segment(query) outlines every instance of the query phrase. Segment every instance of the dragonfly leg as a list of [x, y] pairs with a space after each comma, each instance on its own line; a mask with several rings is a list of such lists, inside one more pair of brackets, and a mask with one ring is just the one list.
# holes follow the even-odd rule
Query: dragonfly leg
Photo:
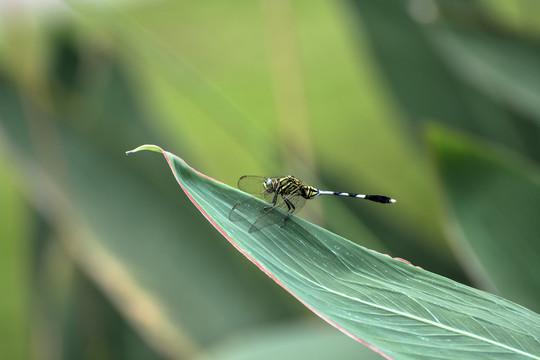
[[296, 208], [292, 202], [288, 199], [284, 199], [285, 204], [287, 205], [288, 209], [287, 211], [290, 213], [294, 212]]
[[276, 192], [273, 198], [272, 203], [273, 206], [276, 206], [278, 195], [279, 195], [278, 192]]
[[284, 226], [286, 221], [295, 210], [296, 208], [294, 204], [288, 199], [284, 199], [284, 202], [287, 206], [287, 214], [283, 219], [282, 227]]

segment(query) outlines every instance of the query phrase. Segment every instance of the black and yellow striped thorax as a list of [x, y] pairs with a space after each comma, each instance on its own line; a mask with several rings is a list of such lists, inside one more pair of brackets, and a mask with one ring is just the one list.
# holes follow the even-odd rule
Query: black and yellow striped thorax
[[294, 196], [300, 196], [306, 199], [311, 199], [319, 195], [319, 190], [312, 186], [306, 185], [300, 180], [293, 176], [289, 175], [290, 176], [271, 178], [267, 178], [264, 183], [264, 187], [267, 192], [278, 194], [283, 197]]

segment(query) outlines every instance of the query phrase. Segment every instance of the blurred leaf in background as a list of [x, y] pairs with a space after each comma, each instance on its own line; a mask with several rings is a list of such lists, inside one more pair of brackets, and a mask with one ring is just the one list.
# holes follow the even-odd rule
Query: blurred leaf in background
[[[253, 336], [302, 324], [310, 314], [236, 253], [198, 213], [180, 191], [164, 165], [148, 155], [126, 158], [123, 152], [144, 143], [156, 143], [179, 155], [208, 175], [232, 185], [244, 174], [293, 174], [315, 186], [343, 191], [388, 194], [399, 201], [393, 209], [346, 199], [324, 199], [306, 208], [301, 215], [365, 246], [403, 258], [439, 274], [495, 292], [539, 312], [540, 293], [528, 274], [537, 274], [538, 238], [536, 199], [540, 141], [538, 98], [540, 94], [538, 3], [532, 1], [356, 0], [333, 2], [298, 0], [180, 2], [176, 1], [95, 3], [74, 0], [59, 4], [3, 2], [0, 8], [0, 141], [2, 214], [0, 263], [2, 267], [1, 334], [0, 358], [101, 359], [227, 357], [223, 345], [249, 332]], [[519, 207], [515, 196], [500, 202], [484, 203], [496, 193], [510, 187], [529, 196], [527, 206]], [[454, 152], [442, 139], [464, 139], [475, 146]], [[488, 216], [498, 225], [498, 236], [480, 231]], [[426, 137], [426, 124], [442, 124], [436, 137]], [[502, 263], [511, 271], [502, 276], [492, 265]], [[298, 346], [311, 347], [304, 334], [298, 334]], [[501, 250], [516, 245], [503, 260]], [[506, 233], [520, 238], [509, 244]], [[507, 210], [484, 212], [508, 204]], [[350, 348], [330, 339], [335, 348]], [[471, 188], [477, 177], [483, 186]], [[282, 342], [278, 334], [267, 341]], [[259, 339], [260, 350], [270, 346]], [[528, 252], [527, 262], [518, 255]]]

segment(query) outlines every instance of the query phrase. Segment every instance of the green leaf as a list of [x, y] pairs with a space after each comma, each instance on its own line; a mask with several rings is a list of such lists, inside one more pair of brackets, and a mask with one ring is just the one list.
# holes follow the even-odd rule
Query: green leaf
[[509, 39], [501, 36], [487, 35], [481, 32], [468, 31], [450, 28], [441, 30], [434, 33], [435, 43], [443, 52], [446, 56], [444, 57], [456, 73], [479, 88], [486, 94], [502, 102], [512, 105], [521, 113], [527, 115], [533, 120], [540, 124], [540, 104], [538, 100], [540, 93], [540, 74], [537, 70], [537, 65], [540, 60], [540, 50], [535, 42], [530, 42], [517, 38]]
[[[517, 40], [503, 41], [499, 31], [490, 36], [481, 34], [490, 30], [457, 30], [464, 27], [460, 24], [464, 19], [445, 18], [444, 23], [458, 22], [453, 25], [428, 26], [415, 21], [402, 1], [394, 0], [350, 1], [353, 15], [359, 20], [361, 34], [369, 36], [371, 45], [381, 71], [389, 83], [389, 88], [408, 119], [415, 125], [423, 125], [428, 120], [501, 143], [536, 159], [540, 156], [538, 150], [537, 121], [540, 110], [538, 103], [538, 72], [535, 67], [539, 56], [536, 47]], [[460, 15], [474, 14], [479, 5], [475, 2], [460, 2]], [[508, 103], [519, 110], [519, 115], [509, 109]], [[444, 9], [444, 2], [439, 2], [440, 9]], [[477, 18], [475, 24], [483, 23], [481, 19]]]
[[220, 233], [251, 261], [316, 314], [351, 337], [389, 358], [409, 359], [428, 358], [451, 359], [461, 358], [474, 359], [498, 359], [521, 358], [540, 359], [540, 316], [525, 308], [494, 295], [474, 289], [360, 246], [292, 215], [283, 226], [271, 225], [249, 234], [250, 222], [233, 222], [228, 219], [233, 205], [250, 198], [256, 211], [258, 206], [264, 207], [265, 203], [206, 176], [189, 167], [182, 159], [155, 146], [146, 145], [129, 153], [143, 150], [162, 151], [180, 185], [195, 205]]
[[452, 212], [457, 222], [460, 232], [455, 238], [460, 254], [460, 258], [473, 277], [487, 286], [492, 286], [504, 296], [536, 311], [540, 311], [540, 295], [537, 291], [540, 287], [540, 244], [538, 240], [540, 225], [538, 218], [540, 211], [540, 173], [535, 165], [504, 149], [489, 145], [476, 139], [470, 139], [440, 129], [431, 132], [431, 141], [435, 149], [438, 165]]

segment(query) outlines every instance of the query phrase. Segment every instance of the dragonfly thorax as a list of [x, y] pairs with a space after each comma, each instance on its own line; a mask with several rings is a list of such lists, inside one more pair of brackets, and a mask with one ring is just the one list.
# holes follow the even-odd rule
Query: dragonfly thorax
[[292, 200], [295, 197], [300, 197], [306, 199], [311, 199], [319, 194], [319, 190], [312, 186], [306, 185], [296, 177], [290, 175], [285, 177], [275, 178], [271, 178], [273, 187], [270, 190], [280, 195]]

